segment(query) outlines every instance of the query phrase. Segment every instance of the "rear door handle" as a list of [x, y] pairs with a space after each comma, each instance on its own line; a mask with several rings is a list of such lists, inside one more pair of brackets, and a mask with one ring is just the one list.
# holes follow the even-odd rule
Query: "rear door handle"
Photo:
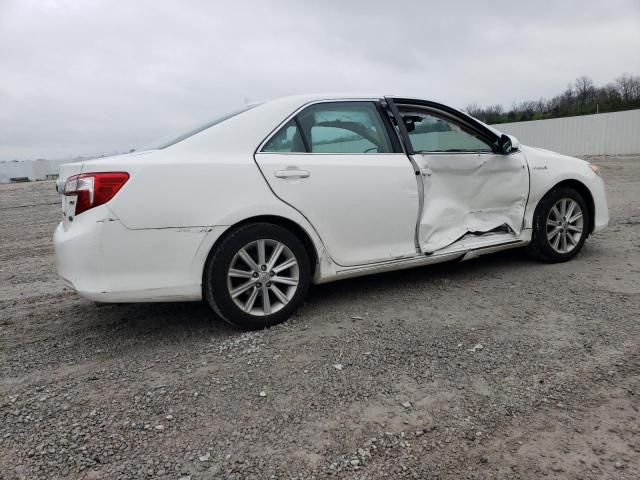
[[289, 178], [306, 178], [310, 176], [310, 172], [305, 170], [293, 169], [288, 169], [286, 170], [280, 170], [275, 172], [275, 177], [284, 179]]

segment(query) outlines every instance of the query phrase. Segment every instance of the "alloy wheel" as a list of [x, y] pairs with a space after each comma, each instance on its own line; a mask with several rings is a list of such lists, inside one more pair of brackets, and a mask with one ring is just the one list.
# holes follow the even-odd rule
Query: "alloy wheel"
[[257, 316], [263, 316], [270, 315], [284, 308], [291, 300], [295, 294], [300, 280], [300, 271], [297, 259], [291, 250], [281, 242], [270, 239], [260, 239], [248, 243], [237, 252], [231, 261], [227, 275], [227, 285], [229, 293], [236, 306], [246, 313]]
[[583, 212], [578, 202], [570, 198], [561, 198], [551, 209], [547, 217], [546, 224], [547, 239], [550, 245], [556, 252], [564, 254], [573, 250], [579, 243], [583, 234], [584, 224]]

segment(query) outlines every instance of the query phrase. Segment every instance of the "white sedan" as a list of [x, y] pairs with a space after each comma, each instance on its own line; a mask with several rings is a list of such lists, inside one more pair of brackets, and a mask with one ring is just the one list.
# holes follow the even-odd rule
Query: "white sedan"
[[64, 281], [84, 297], [99, 302], [197, 301], [205, 298], [219, 317], [242, 328], [262, 328], [286, 320], [302, 302], [310, 284], [454, 260], [465, 260], [504, 249], [524, 247], [535, 257], [546, 262], [564, 262], [577, 255], [588, 235], [604, 228], [609, 221], [604, 186], [596, 167], [586, 161], [523, 145], [464, 113], [441, 104], [414, 98], [316, 95], [288, 97], [248, 107], [185, 134], [129, 154], [61, 165], [58, 189], [62, 195], [63, 218], [55, 233], [56, 266]]

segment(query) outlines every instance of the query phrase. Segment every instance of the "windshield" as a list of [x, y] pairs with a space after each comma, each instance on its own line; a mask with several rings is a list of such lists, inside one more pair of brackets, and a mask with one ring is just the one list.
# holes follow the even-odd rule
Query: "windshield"
[[186, 139], [211, 127], [221, 123], [231, 118], [249, 110], [259, 105], [260, 104], [251, 104], [253, 105], [248, 105], [241, 109], [231, 112], [191, 129], [186, 132], [179, 135], [173, 135], [164, 137], [135, 150], [140, 151], [164, 149]]

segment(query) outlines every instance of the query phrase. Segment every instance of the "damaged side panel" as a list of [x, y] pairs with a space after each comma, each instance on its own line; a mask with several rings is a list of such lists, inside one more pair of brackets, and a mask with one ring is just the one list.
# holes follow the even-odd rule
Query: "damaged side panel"
[[515, 238], [522, 232], [524, 213], [529, 191], [529, 173], [524, 155], [518, 151], [509, 155], [493, 153], [450, 153], [414, 154], [413, 159], [419, 166], [424, 187], [424, 204], [418, 228], [418, 238], [421, 250], [429, 255], [454, 243], [469, 233], [479, 235], [501, 229], [512, 233]]

